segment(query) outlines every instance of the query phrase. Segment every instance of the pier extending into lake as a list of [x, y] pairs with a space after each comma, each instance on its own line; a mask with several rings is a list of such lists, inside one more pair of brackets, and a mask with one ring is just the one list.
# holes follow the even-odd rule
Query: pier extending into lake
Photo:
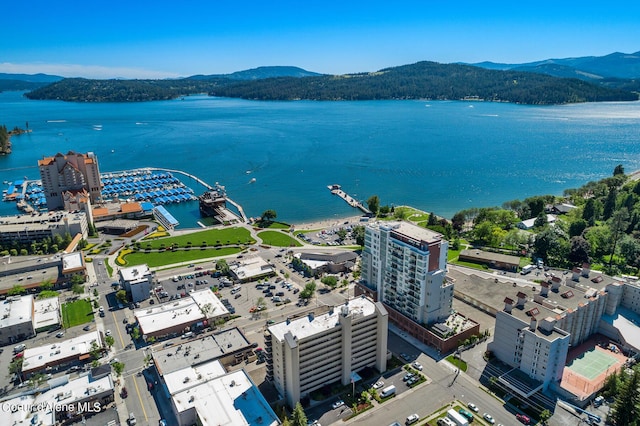
[[370, 215], [371, 211], [367, 208], [360, 202], [356, 200], [351, 196], [341, 189], [341, 186], [337, 184], [336, 184], [326, 186], [331, 192], [331, 193], [338, 196], [348, 203], [351, 207], [359, 209], [366, 215]]
[[[179, 170], [154, 167], [148, 167], [140, 170], [153, 170], [169, 172], [173, 173], [177, 173], [192, 179], [209, 190], [215, 190], [216, 186], [212, 186], [196, 176], [186, 172]], [[248, 223], [248, 219], [241, 205], [237, 203], [231, 199], [225, 196], [226, 200], [237, 209], [244, 223]]]

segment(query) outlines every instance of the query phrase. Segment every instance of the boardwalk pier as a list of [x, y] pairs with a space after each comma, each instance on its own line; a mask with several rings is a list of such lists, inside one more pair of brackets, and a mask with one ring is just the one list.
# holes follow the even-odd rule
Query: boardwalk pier
[[331, 185], [326, 186], [331, 192], [332, 194], [336, 195], [341, 198], [345, 201], [352, 207], [361, 210], [364, 214], [369, 215], [371, 214], [371, 211], [367, 208], [360, 202], [356, 200], [351, 196], [342, 190], [340, 185], [336, 184]]

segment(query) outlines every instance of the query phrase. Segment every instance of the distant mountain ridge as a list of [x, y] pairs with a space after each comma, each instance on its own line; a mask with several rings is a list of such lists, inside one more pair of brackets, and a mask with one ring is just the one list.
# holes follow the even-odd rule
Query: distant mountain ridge
[[196, 75], [188, 77], [188, 79], [203, 80], [226, 78], [234, 80], [256, 80], [268, 78], [285, 77], [293, 77], [298, 78], [316, 76], [320, 76], [321, 74], [305, 70], [301, 68], [293, 66], [263, 66], [255, 68], [241, 71], [237, 71], [230, 74]]
[[603, 56], [592, 56], [556, 59], [549, 59], [519, 64], [496, 63], [487, 61], [478, 63], [466, 64], [494, 70], [508, 70], [534, 72], [565, 78], [577, 78], [587, 81], [595, 81], [607, 79], [640, 79], [640, 51], [631, 54], [616, 52]]

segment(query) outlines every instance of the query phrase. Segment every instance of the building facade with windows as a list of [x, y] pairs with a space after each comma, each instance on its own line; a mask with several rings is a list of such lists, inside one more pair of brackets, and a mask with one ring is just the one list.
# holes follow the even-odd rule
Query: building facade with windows
[[327, 384], [339, 382], [345, 386], [360, 379], [356, 373], [366, 367], [372, 367], [381, 372], [386, 371], [387, 353], [388, 316], [383, 304], [361, 297], [350, 300], [343, 305], [331, 308], [326, 313], [315, 316], [312, 312], [306, 316], [270, 326], [265, 335], [265, 345], [268, 356], [267, 367], [267, 379], [272, 380], [276, 388], [291, 407], [311, 392]]
[[125, 289], [131, 296], [132, 302], [137, 302], [145, 300], [150, 297], [150, 293], [153, 283], [154, 275], [146, 264], [144, 264], [120, 269], [118, 273], [121, 288]]
[[85, 154], [69, 151], [66, 155], [59, 153], [52, 157], [45, 157], [37, 162], [39, 169], [48, 209], [51, 211], [65, 208], [65, 198], [70, 199], [75, 193], [88, 193], [91, 203], [96, 204], [101, 198], [101, 191], [102, 187], [97, 156], [92, 151]]
[[361, 285], [377, 293], [377, 299], [414, 322], [425, 326], [441, 321], [449, 316], [452, 308], [453, 292], [453, 285], [446, 281], [446, 268], [448, 243], [440, 234], [407, 222], [374, 222], [367, 225], [365, 231], [365, 243], [362, 258], [362, 280]]

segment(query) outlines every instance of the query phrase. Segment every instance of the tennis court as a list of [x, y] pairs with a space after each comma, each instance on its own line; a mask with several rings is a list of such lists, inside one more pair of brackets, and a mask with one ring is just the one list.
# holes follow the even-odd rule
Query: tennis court
[[590, 380], [593, 380], [612, 366], [619, 362], [616, 357], [606, 352], [597, 350], [593, 350], [591, 351], [585, 352], [580, 356], [574, 359], [574, 360], [566, 366], [576, 373]]
[[620, 353], [616, 353], [598, 346], [592, 341], [575, 348], [568, 356], [568, 362], [563, 372], [561, 387], [569, 391], [581, 399], [588, 397], [595, 392], [601, 389], [607, 376], [621, 369], [626, 361], [626, 357]]

